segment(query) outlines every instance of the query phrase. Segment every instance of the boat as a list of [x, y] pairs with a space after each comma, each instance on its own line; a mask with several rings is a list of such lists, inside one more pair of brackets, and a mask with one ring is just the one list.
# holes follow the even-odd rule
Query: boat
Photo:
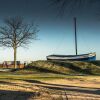
[[54, 55], [49, 55], [46, 57], [48, 61], [49, 60], [57, 60], [64, 61], [68, 60], [75, 61], [95, 61], [96, 59], [96, 53], [95, 52], [91, 53], [83, 54], [78, 54], [77, 45], [77, 32], [76, 25], [77, 25], [76, 21], [76, 17], [74, 17], [74, 21], [75, 31], [75, 47], [76, 55], [58, 55], [52, 54]]
[[65, 61], [63, 60], [68, 60], [81, 61], [92, 61], [96, 60], [96, 53], [95, 52], [93, 53], [84, 54], [78, 55], [51, 55], [47, 56], [47, 60], [60, 60]]

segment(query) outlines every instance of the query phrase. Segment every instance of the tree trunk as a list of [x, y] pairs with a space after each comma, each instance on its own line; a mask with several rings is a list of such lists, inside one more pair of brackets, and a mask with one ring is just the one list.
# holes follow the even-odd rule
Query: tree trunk
[[14, 51], [14, 68], [16, 69], [17, 68], [16, 57], [17, 52], [17, 48], [15, 46]]

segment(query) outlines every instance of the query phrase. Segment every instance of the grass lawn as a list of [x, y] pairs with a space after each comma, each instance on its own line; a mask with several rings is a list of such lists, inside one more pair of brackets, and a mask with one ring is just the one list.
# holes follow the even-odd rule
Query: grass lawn
[[[51, 62], [43, 61], [39, 61], [31, 64], [26, 68], [17, 70], [12, 72], [0, 72], [0, 100], [15, 100], [16, 97], [16, 100], [39, 100], [47, 100], [48, 97], [48, 100], [62, 100], [66, 97], [70, 98], [68, 99], [79, 100], [87, 100], [85, 99], [92, 100], [100, 100], [100, 67], [96, 65], [90, 63], [80, 62]], [[41, 99], [42, 98], [44, 99]]]
[[81, 75], [63, 75], [59, 74], [47, 73], [42, 73], [28, 74], [20, 74], [22, 73], [18, 74], [20, 73], [8, 72], [1, 72], [0, 75], [0, 80], [4, 79], [4, 80], [8, 79], [6, 80], [47, 80], [62, 79], [70, 79], [85, 80], [91, 80], [96, 79], [94, 80], [98, 79], [98, 82], [100, 80], [100, 76], [95, 76], [97, 75], [93, 76], [95, 75], [83, 75], [85, 76]]

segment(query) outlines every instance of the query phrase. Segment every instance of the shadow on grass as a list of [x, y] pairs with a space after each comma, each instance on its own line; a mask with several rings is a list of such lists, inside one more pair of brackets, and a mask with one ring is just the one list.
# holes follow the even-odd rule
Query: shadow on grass
[[88, 62], [91, 63], [97, 66], [100, 66], [100, 60], [95, 60], [97, 61], [92, 61]]
[[36, 71], [44, 73], [44, 72], [47, 73], [53, 73], [57, 74], [68, 75], [62, 72], [59, 72], [48, 69], [43, 68], [36, 66], [27, 66], [23, 69], [30, 70], [34, 70], [32, 71], [36, 70]]
[[82, 93], [86, 93], [91, 94], [100, 95], [100, 88], [88, 88], [76, 86], [66, 85], [65, 85], [51, 84], [42, 82], [35, 80], [23, 80], [31, 83], [34, 83], [38, 86], [44, 87], [45, 88], [57, 90], [70, 91], [78, 92]]
[[[40, 67], [36, 65], [35, 66], [33, 62], [33, 66], [32, 64], [29, 64], [28, 67], [27, 65], [25, 69], [33, 70], [31, 69], [36, 70], [40, 72], [50, 73], [61, 74], [65, 75], [72, 74], [74, 71], [74, 74], [79, 74], [90, 75], [94, 75], [91, 70], [90, 68], [85, 68], [85, 69], [75, 65], [73, 63], [62, 61], [57, 62], [59, 61], [47, 61], [46, 60], [45, 65], [47, 63], [48, 64], [48, 62], [50, 62], [53, 68], [56, 64], [56, 68], [58, 66], [60, 66], [71, 69], [73, 72], [71, 72], [68, 73], [68, 72], [59, 71], [59, 72], [55, 70], [57, 69], [53, 70], [49, 69], [51, 68], [46, 68]], [[48, 66], [50, 65], [46, 65]]]
[[83, 69], [78, 66], [74, 65], [71, 63], [63, 61], [57, 62], [59, 61], [52, 61], [53, 63], [59, 66], [63, 66], [63, 67], [71, 69], [82, 74], [88, 74], [92, 75], [92, 74], [90, 69]]
[[11, 84], [9, 85], [13, 84], [11, 82], [1, 81], [0, 80], [0, 84]]
[[[91, 67], [90, 67], [92, 63], [88, 63], [87, 65], [84, 65], [84, 62], [80, 62], [79, 65], [66, 61], [67, 62], [63, 61], [58, 61], [60, 62], [56, 61], [45, 61], [43, 66], [41, 66], [43, 65], [39, 66], [33, 62], [33, 64], [30, 64], [25, 67], [26, 68], [20, 69], [16, 69], [11, 72], [17, 72], [22, 70], [22, 73], [30, 73], [28, 74], [35, 73], [52, 73], [66, 75], [72, 74], [77, 75], [75, 74], [79, 75], [77, 74], [86, 75], [99, 75], [99, 71], [100, 73], [99, 69], [95, 69], [97, 70], [95, 72], [94, 69]], [[66, 72], [67, 71], [63, 71], [62, 72], [61, 67], [67, 68], [70, 70]], [[59, 69], [58, 67], [59, 70], [56, 70], [57, 66], [59, 66]], [[48, 67], [43, 67], [45, 65]], [[50, 62], [50, 65], [47, 63]]]
[[0, 100], [28, 100], [36, 95], [34, 94], [36, 93], [30, 92], [26, 92], [16, 91], [4, 90], [0, 90]]

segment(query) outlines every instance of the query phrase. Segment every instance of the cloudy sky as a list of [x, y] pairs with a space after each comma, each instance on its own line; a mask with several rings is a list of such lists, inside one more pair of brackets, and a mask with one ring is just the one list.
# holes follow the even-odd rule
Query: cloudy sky
[[[49, 5], [51, 4], [50, 0], [0, 0], [0, 26], [2, 25], [4, 17], [5, 18], [15, 16], [23, 16], [26, 22], [31, 22], [33, 21], [34, 23], [39, 25], [38, 40], [32, 42], [28, 47], [29, 48], [18, 48], [17, 55], [17, 60], [19, 60], [23, 61], [28, 60], [28, 61], [46, 59], [46, 56], [52, 54], [64, 54], [66, 55], [75, 54], [74, 37], [74, 26], [73, 17], [77, 17], [77, 26], [78, 44], [78, 52], [79, 54], [83, 54], [91, 52], [96, 52], [97, 54], [97, 59], [100, 59], [100, 49], [99, 45], [100, 41], [100, 12], [99, 7], [100, 3], [99, 0], [94, 0], [96, 1], [92, 4], [88, 4], [79, 6], [77, 6], [74, 4], [65, 8], [65, 11], [63, 15], [60, 15], [63, 13], [59, 12], [58, 5]], [[11, 60], [13, 60], [13, 49], [11, 48], [2, 48], [1, 46], [0, 51], [0, 61]]]

